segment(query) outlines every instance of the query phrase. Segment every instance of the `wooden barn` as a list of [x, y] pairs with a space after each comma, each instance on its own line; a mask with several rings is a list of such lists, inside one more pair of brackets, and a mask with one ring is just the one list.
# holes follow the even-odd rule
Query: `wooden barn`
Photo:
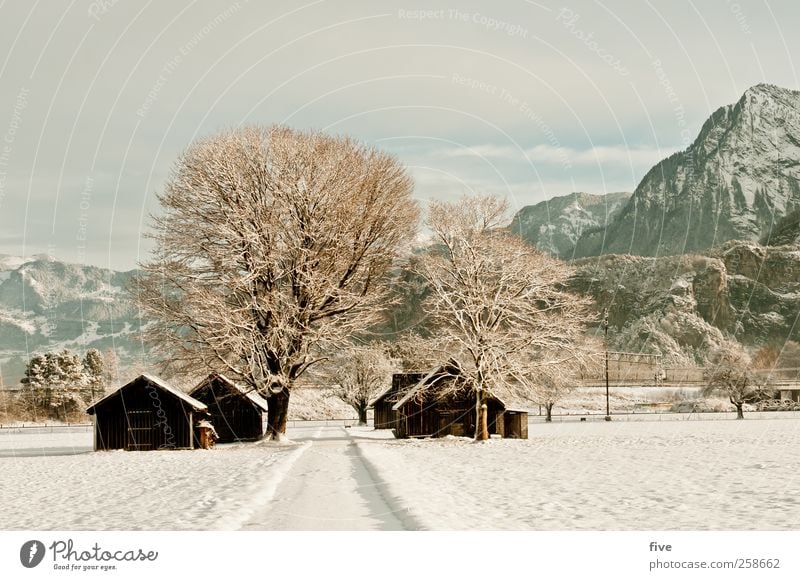
[[207, 406], [211, 417], [211, 421], [218, 436], [217, 442], [224, 443], [245, 440], [256, 440], [262, 438], [266, 430], [268, 402], [256, 392], [236, 383], [222, 375], [214, 373], [210, 375], [188, 394]]
[[374, 429], [391, 429], [395, 428], [398, 414], [392, 407], [404, 394], [424, 378], [425, 373], [411, 372], [413, 373], [395, 373], [392, 377], [392, 384], [380, 393], [370, 402], [369, 407], [374, 409]]
[[201, 419], [207, 418], [207, 406], [156, 377], [143, 374], [93, 404], [85, 411], [94, 417], [94, 450], [124, 449], [129, 450], [184, 449], [192, 449], [197, 447], [194, 435], [194, 425]]
[[[443, 391], [452, 387], [452, 381], [459, 381], [460, 369], [455, 361], [450, 361], [444, 365], [436, 368], [426, 375], [402, 396], [391, 408], [398, 414], [395, 423], [395, 434], [398, 438], [431, 436], [438, 437], [449, 435], [460, 436], [471, 436], [475, 434], [476, 412], [476, 394], [468, 389], [458, 389], [447, 395], [443, 395]], [[486, 402], [488, 409], [487, 421], [489, 434], [497, 434], [497, 418], [502, 416], [505, 406], [498, 398], [490, 397]]]

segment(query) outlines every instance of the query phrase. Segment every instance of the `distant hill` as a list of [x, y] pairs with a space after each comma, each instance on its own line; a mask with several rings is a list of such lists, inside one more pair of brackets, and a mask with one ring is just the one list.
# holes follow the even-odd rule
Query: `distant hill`
[[562, 257], [570, 257], [577, 241], [584, 232], [605, 227], [621, 210], [632, 194], [624, 192], [595, 195], [587, 193], [577, 192], [568, 195], [557, 197], [520, 209], [514, 217], [510, 226], [513, 231], [541, 250]]
[[36, 256], [26, 259], [12, 256], [0, 255], [0, 370], [4, 384], [13, 385], [20, 379], [30, 354], [39, 351], [67, 348], [83, 353], [90, 348], [112, 349], [116, 352], [120, 371], [135, 363], [136, 353], [141, 351], [138, 332], [140, 327], [137, 311], [130, 302], [124, 290], [136, 271], [120, 272], [96, 267], [64, 263], [45, 256]]

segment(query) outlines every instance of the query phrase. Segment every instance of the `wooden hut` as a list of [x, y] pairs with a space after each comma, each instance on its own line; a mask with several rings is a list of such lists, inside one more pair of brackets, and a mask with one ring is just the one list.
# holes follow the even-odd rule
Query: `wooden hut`
[[[398, 438], [431, 436], [438, 437], [449, 435], [460, 436], [471, 436], [475, 433], [476, 413], [476, 394], [467, 387], [460, 388], [452, 383], [460, 381], [461, 370], [456, 362], [452, 360], [447, 363], [432, 370], [402, 396], [391, 408], [398, 414], [395, 423], [395, 433]], [[501, 400], [490, 396], [486, 402], [488, 409], [487, 423], [490, 434], [497, 434], [496, 422], [498, 415], [502, 416], [505, 406]]]
[[268, 402], [256, 392], [236, 383], [220, 374], [213, 373], [190, 392], [190, 396], [205, 404], [208, 408], [211, 418], [211, 422], [216, 430], [218, 437], [217, 442], [222, 443], [244, 440], [254, 440], [262, 438], [266, 430]]
[[424, 377], [426, 373], [413, 372], [409, 373], [393, 373], [391, 385], [381, 392], [369, 403], [369, 407], [374, 409], [374, 429], [391, 429], [395, 428], [398, 414], [392, 407], [401, 397]]
[[176, 389], [157, 377], [145, 374], [140, 376], [92, 404], [86, 412], [94, 417], [94, 450], [124, 449], [129, 450], [182, 449], [191, 449], [196, 446], [193, 428], [198, 419], [206, 417], [208, 408], [205, 404]]
[[528, 422], [529, 414], [527, 410], [517, 409], [506, 409], [499, 413], [496, 419], [497, 431], [503, 438], [528, 439]]

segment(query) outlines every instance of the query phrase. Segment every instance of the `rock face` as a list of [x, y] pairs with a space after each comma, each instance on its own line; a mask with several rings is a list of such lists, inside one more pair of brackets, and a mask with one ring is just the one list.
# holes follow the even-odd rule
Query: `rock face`
[[693, 144], [684, 151], [676, 153], [656, 165], [645, 175], [629, 201], [607, 228], [583, 233], [576, 245], [575, 256], [593, 256], [609, 253], [630, 253], [649, 256], [675, 254], [705, 250], [734, 239], [757, 240], [766, 238], [776, 223], [785, 215], [800, 207], [800, 92], [769, 85], [761, 84], [748, 89], [737, 103], [721, 107], [707, 120]]
[[91, 347], [104, 350], [113, 348], [117, 354], [119, 367], [122, 372], [142, 348], [137, 338], [140, 325], [137, 311], [128, 299], [125, 289], [135, 272], [119, 272], [95, 267], [63, 263], [40, 255], [28, 260], [0, 255], [0, 370], [5, 385], [15, 385], [22, 375], [30, 353], [41, 351], [68, 348], [82, 354]]
[[576, 192], [572, 194], [551, 199], [532, 206], [523, 207], [515, 216], [510, 226], [513, 231], [541, 250], [562, 257], [570, 257], [577, 241], [584, 232], [604, 228], [619, 212], [632, 194], [623, 192], [604, 195], [596, 195]]
[[609, 308], [609, 341], [612, 348], [631, 352], [661, 352], [671, 364], [690, 364], [702, 361], [707, 352], [728, 335], [748, 345], [782, 344], [800, 338], [800, 325], [796, 322], [800, 314], [800, 246], [764, 247], [752, 242], [733, 241], [707, 254], [690, 254], [657, 258], [626, 255], [607, 255], [575, 261], [576, 272], [570, 283], [574, 290], [591, 295], [596, 301], [599, 309]]
[[796, 208], [778, 221], [774, 229], [767, 235], [762, 238], [762, 244], [776, 246], [781, 245], [800, 244], [800, 208]]

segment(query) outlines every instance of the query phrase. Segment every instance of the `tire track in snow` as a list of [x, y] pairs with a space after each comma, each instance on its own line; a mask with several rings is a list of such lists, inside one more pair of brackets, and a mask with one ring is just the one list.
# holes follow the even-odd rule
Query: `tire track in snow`
[[343, 427], [318, 427], [314, 431], [298, 429], [291, 434], [294, 440], [308, 442], [307, 451], [294, 463], [269, 504], [253, 516], [242, 528], [249, 530], [393, 530], [418, 529], [415, 523], [393, 508], [381, 492], [382, 483], [375, 478], [374, 469], [362, 457], [358, 445]]
[[311, 444], [307, 442], [288, 452], [283, 459], [279, 459], [270, 477], [259, 486], [248, 502], [238, 511], [234, 514], [221, 517], [215, 528], [221, 530], [239, 530], [257, 513], [272, 500], [281, 483], [285, 478], [299, 458], [310, 448]]

